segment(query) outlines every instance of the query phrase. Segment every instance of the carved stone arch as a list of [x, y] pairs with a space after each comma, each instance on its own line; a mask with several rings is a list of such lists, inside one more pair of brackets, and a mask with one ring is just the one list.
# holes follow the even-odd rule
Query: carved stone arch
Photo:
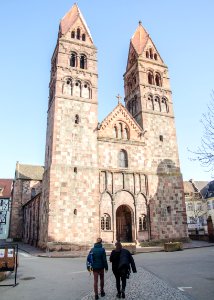
[[162, 77], [160, 73], [159, 72], [155, 72], [154, 79], [156, 87], [157, 86], [161, 87], [162, 85]]
[[105, 192], [101, 194], [100, 199], [100, 225], [102, 230], [109, 230], [109, 228], [106, 228], [106, 224], [103, 224], [104, 225], [104, 229], [102, 229], [102, 224], [104, 222], [106, 222], [105, 214], [107, 214], [110, 218], [110, 230], [113, 226], [112, 221], [113, 220], [112, 215], [112, 204], [113, 198], [111, 194], [107, 191], [105, 191]]
[[87, 69], [87, 54], [83, 52], [82, 51], [79, 55], [79, 67], [82, 69]]
[[62, 93], [68, 95], [72, 95], [73, 93], [73, 81], [72, 77], [68, 76], [66, 76], [63, 80], [62, 89]]
[[147, 96], [147, 103], [146, 101], [147, 105], [147, 109], [152, 110], [154, 110], [154, 108], [153, 95], [150, 93], [148, 93]]
[[83, 81], [82, 84], [82, 97], [84, 98], [91, 99], [92, 97], [92, 90], [91, 83], [88, 81]]
[[77, 54], [76, 50], [71, 50], [70, 52], [69, 63], [70, 67], [74, 68], [78, 67], [78, 52]]
[[73, 96], [81, 97], [82, 83], [80, 79], [76, 79], [74, 80], [73, 89]]
[[147, 69], [148, 84], [154, 85], [154, 71], [153, 70], [149, 68], [150, 69]]
[[169, 111], [169, 107], [167, 98], [164, 96], [163, 98], [162, 96], [161, 103], [161, 112], [168, 113]]
[[153, 100], [154, 107], [154, 111], [156, 111], [160, 112], [161, 111], [160, 100], [160, 96], [158, 95], [154, 95]]
[[122, 241], [127, 242], [131, 242], [136, 239], [135, 238], [135, 213], [134, 198], [133, 194], [128, 191], [125, 190], [119, 191], [115, 194], [115, 210], [114, 208], [115, 213], [114, 217], [116, 221], [116, 239]]

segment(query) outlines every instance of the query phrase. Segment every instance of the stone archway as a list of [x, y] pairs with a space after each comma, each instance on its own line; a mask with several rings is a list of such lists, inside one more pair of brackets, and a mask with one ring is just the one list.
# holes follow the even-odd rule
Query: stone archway
[[125, 205], [121, 205], [117, 208], [116, 213], [116, 238], [118, 241], [125, 242], [132, 242], [133, 240], [133, 230], [132, 226], [133, 222], [133, 214], [132, 210], [129, 206]]

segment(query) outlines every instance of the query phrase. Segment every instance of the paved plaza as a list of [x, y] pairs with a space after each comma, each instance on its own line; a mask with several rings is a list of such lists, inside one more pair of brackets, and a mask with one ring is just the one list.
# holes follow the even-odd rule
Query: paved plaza
[[[135, 274], [131, 273], [130, 279], [127, 280], [126, 295], [126, 300], [137, 300], [135, 299], [146, 300], [185, 300], [192, 299], [185, 295], [180, 291], [167, 285], [167, 283], [157, 277], [156, 276], [140, 267]], [[105, 282], [105, 288], [106, 296], [99, 299], [107, 300], [119, 299], [115, 297], [117, 293], [115, 283], [115, 279], [113, 275]], [[94, 292], [91, 292], [90, 294], [82, 298], [81, 300], [90, 300], [94, 299]]]

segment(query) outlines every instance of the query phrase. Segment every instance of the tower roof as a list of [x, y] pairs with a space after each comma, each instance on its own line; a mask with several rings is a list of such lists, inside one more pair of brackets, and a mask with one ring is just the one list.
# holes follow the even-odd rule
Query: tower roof
[[142, 54], [142, 53], [147, 42], [149, 38], [149, 35], [142, 25], [141, 21], [140, 21], [138, 26], [136, 30], [131, 39], [131, 42], [136, 51], [139, 55]]
[[82, 14], [77, 4], [75, 3], [72, 7], [65, 15], [61, 20], [60, 23], [60, 30], [62, 34], [66, 34], [70, 28], [74, 25], [77, 19], [80, 18], [92, 41], [93, 41], [92, 37], [90, 33], [90, 31]]

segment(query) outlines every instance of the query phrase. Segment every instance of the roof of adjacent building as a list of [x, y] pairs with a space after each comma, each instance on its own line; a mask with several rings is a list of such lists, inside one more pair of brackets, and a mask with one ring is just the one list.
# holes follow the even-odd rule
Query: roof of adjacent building
[[201, 194], [204, 199], [205, 197], [205, 199], [210, 197], [214, 197], [214, 181], [208, 182], [210, 181], [195, 181], [191, 179], [188, 181], [184, 181], [184, 192], [185, 194], [189, 193], [195, 193], [197, 192]]
[[9, 198], [11, 197], [11, 193], [12, 189], [13, 179], [0, 179], [0, 198]]
[[17, 179], [40, 180], [42, 180], [44, 171], [44, 168], [45, 167], [36, 165], [20, 164], [18, 161], [16, 165], [16, 169], [15, 178]]

